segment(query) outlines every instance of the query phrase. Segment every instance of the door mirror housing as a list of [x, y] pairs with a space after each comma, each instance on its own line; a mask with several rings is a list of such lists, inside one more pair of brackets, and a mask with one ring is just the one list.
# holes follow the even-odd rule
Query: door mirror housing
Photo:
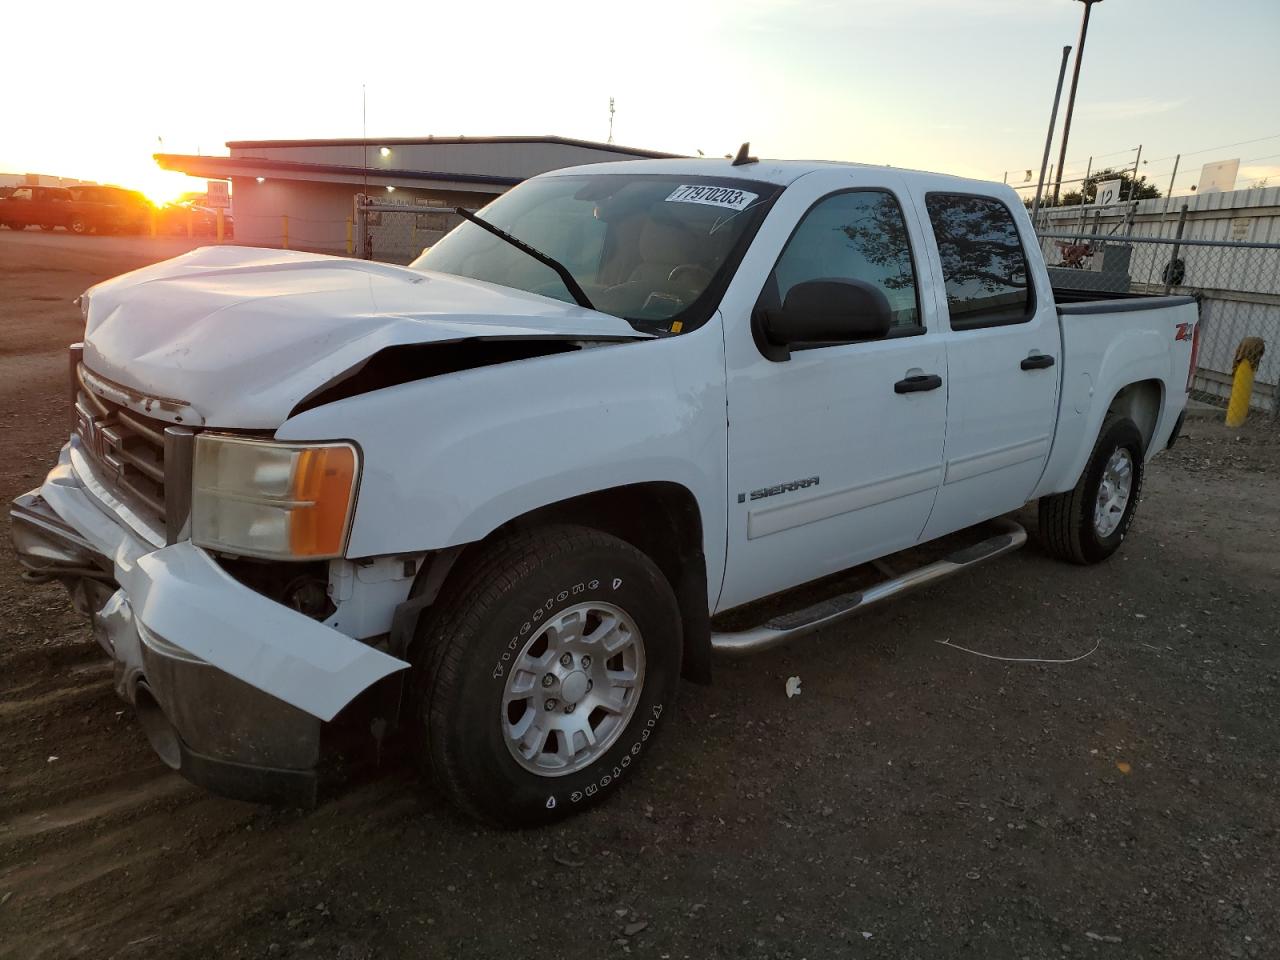
[[789, 360], [791, 348], [884, 338], [889, 332], [892, 324], [892, 311], [886, 296], [877, 286], [862, 280], [844, 279], [817, 279], [796, 284], [789, 291], [781, 308], [759, 310], [758, 342], [766, 357], [773, 360]]

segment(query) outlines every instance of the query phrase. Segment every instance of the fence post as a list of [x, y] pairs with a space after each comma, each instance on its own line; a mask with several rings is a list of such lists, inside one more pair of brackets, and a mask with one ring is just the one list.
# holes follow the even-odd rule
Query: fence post
[[[1172, 289], [1175, 272], [1174, 265], [1177, 261], [1180, 250], [1180, 243], [1175, 242], [1173, 246], [1170, 260], [1166, 268], [1164, 294], [1168, 295]], [[1181, 207], [1175, 235], [1175, 241], [1180, 241], [1183, 236], [1188, 209], [1188, 205], [1184, 203]]]
[[349, 257], [353, 252], [354, 248], [353, 243], [353, 218], [349, 217], [346, 221], [346, 232], [345, 245], [346, 253]]
[[187, 237], [190, 240], [193, 236], [193, 220], [194, 214], [192, 210], [188, 208], [186, 217]]
[[224, 243], [225, 229], [225, 224], [224, 209], [220, 207], [216, 209], [216, 240], [218, 244]]
[[289, 249], [289, 229], [288, 214], [282, 214], [282, 249]]

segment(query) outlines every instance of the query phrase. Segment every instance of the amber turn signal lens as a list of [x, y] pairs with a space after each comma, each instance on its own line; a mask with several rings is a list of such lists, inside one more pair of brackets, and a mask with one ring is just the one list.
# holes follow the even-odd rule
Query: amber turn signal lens
[[322, 557], [339, 555], [342, 551], [356, 473], [356, 461], [354, 449], [344, 445], [318, 447], [302, 450], [295, 469], [292, 497], [299, 505], [290, 514], [290, 548], [293, 555], [299, 557]]

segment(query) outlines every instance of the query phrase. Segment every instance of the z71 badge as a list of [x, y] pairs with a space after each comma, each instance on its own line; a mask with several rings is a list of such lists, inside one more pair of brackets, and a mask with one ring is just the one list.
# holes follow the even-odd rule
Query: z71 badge
[[[819, 485], [819, 477], [814, 476], [751, 491], [749, 496], [752, 501], [766, 498], [781, 494]], [[743, 502], [741, 494], [738, 502]]]

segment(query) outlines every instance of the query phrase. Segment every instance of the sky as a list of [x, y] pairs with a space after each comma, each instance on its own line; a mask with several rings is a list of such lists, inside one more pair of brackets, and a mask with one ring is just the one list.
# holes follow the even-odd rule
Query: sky
[[[615, 98], [614, 138], [619, 144], [685, 153], [730, 154], [746, 139], [761, 157], [853, 160], [1021, 182], [1028, 168], [1038, 173], [1063, 44], [1076, 45], [1082, 4], [1076, 0], [693, 0], [433, 3], [367, 0], [358, 7], [263, 0], [199, 4], [57, 1], [38, 18], [58, 36], [56, 55], [44, 41], [7, 45], [0, 71], [10, 92], [0, 126], [0, 172], [29, 172], [121, 183], [163, 198], [201, 185], [155, 167], [155, 152], [219, 154], [228, 140], [348, 137], [554, 134], [598, 141], [609, 136], [608, 98]], [[1205, 162], [1240, 157], [1239, 188], [1265, 178], [1280, 186], [1280, 0], [1106, 0], [1094, 6], [1068, 151], [1066, 178], [1083, 176], [1086, 162], [1132, 166], [1141, 143], [1144, 173], [1167, 191], [1175, 154], [1184, 154], [1174, 193], [1187, 193]]]

